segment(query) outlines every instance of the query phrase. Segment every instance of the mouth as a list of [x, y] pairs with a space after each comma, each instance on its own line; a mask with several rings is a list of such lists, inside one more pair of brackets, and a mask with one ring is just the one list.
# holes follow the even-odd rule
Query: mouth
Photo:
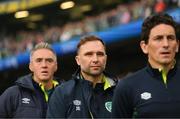
[[93, 68], [97, 68], [101, 66], [99, 66], [90, 66]]
[[170, 56], [171, 53], [169, 52], [161, 52], [160, 54], [163, 56]]
[[171, 53], [169, 52], [161, 52], [162, 55], [169, 55]]
[[41, 72], [43, 75], [47, 75], [48, 73], [48, 71], [43, 71]]
[[94, 70], [99, 70], [100, 68], [100, 66], [92, 66], [90, 67]]

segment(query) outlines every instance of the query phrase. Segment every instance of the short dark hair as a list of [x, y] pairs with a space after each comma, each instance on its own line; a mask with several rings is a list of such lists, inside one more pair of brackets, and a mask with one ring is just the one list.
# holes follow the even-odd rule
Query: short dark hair
[[148, 43], [149, 36], [152, 28], [160, 24], [164, 24], [172, 26], [174, 28], [176, 37], [178, 37], [178, 28], [177, 24], [173, 19], [171, 16], [166, 13], [157, 13], [159, 14], [155, 14], [150, 16], [145, 19], [142, 25], [142, 27], [141, 40], [144, 40], [146, 44], [147, 43]]
[[77, 45], [77, 54], [78, 54], [80, 47], [87, 42], [92, 41], [100, 41], [103, 45], [106, 52], [106, 48], [105, 44], [102, 39], [94, 35], [87, 35], [82, 37]]

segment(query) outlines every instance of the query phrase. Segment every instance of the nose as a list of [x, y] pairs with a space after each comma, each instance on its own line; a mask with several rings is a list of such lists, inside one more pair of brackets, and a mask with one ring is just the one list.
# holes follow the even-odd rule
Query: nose
[[97, 62], [98, 61], [98, 57], [95, 53], [92, 58], [93, 63], [94, 62]]
[[47, 67], [47, 64], [45, 60], [43, 60], [42, 63], [42, 67]]
[[167, 48], [169, 45], [169, 40], [165, 37], [163, 40], [162, 45], [163, 43], [163, 47]]

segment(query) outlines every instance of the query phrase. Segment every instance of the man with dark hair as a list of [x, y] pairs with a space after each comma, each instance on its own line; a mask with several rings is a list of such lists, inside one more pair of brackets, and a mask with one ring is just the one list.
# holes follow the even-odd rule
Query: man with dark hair
[[142, 50], [148, 57], [148, 63], [146, 67], [136, 72], [130, 76], [126, 77], [119, 82], [115, 91], [113, 102], [112, 117], [115, 118], [158, 118], [165, 118], [180, 117], [180, 69], [177, 65], [175, 58], [176, 53], [178, 52], [179, 46], [179, 41], [177, 38], [177, 26], [172, 17], [167, 14], [157, 14], [146, 18], [142, 26], [142, 30], [140, 46]]
[[103, 41], [99, 38], [95, 36], [91, 35], [90, 36], [86, 36], [82, 38], [77, 46], [77, 54], [75, 58], [79, 68], [73, 76], [72, 79], [66, 82], [60, 86], [56, 88], [50, 100], [48, 107], [47, 118], [110, 118], [111, 116], [112, 101], [113, 91], [115, 87], [116, 83], [116, 81], [104, 72], [107, 58], [105, 45]]
[[33, 73], [22, 77], [15, 82], [15, 86], [13, 86], [7, 89], [0, 97], [0, 118], [45, 118], [46, 116], [47, 106], [48, 100], [52, 93], [54, 89], [58, 84], [58, 83], [54, 78], [54, 74], [57, 69], [57, 60], [56, 55], [51, 46], [47, 43], [42, 42], [42, 43], [37, 44], [30, 54], [30, 59], [29, 68], [31, 71]]

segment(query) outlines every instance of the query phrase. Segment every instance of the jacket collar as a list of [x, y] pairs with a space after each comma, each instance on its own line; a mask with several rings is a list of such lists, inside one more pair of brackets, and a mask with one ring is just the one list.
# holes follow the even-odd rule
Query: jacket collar
[[[109, 73], [103, 72], [104, 74], [103, 83], [104, 81], [104, 90], [105, 90], [114, 86], [117, 84], [117, 78], [113, 77], [114, 76], [107, 74]], [[78, 67], [78, 68], [72, 76], [75, 81], [83, 81], [85, 80], [81, 80], [84, 78], [80, 75], [80, 67]], [[87, 81], [86, 79], [85, 81]]]
[[[40, 85], [35, 82], [35, 80], [34, 82], [32, 78], [33, 74], [31, 73], [29, 74], [19, 78], [15, 83], [15, 84], [25, 88], [27, 88], [31, 90], [35, 90], [34, 84], [35, 85], [39, 86]], [[59, 85], [57, 84], [62, 82], [58, 82], [58, 80], [55, 80], [58, 78], [54, 78], [56, 79], [53, 81], [55, 86]]]
[[31, 90], [35, 90], [34, 87], [32, 78], [32, 74], [27, 74], [29, 75], [26, 75], [22, 77], [19, 78], [15, 83], [15, 84], [25, 88], [27, 88]]
[[[147, 67], [146, 69], [148, 73], [149, 72], [153, 77], [159, 77], [158, 80], [160, 78], [161, 79], [162, 74], [162, 70], [154, 68], [152, 68], [152, 67], [148, 62]], [[170, 77], [174, 75], [177, 69], [177, 62], [174, 66], [174, 67], [171, 68], [173, 69], [170, 69], [167, 75], [167, 76], [171, 76]]]

